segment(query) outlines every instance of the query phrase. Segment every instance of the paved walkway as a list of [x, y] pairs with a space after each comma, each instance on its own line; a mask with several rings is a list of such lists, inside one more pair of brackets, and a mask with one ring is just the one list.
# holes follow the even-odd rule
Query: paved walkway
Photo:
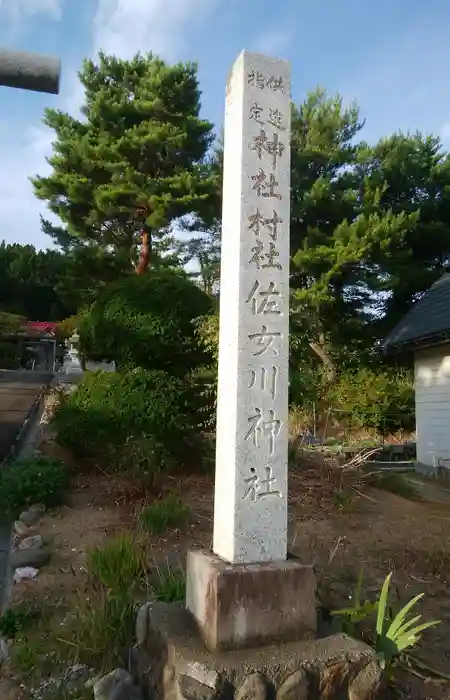
[[6, 458], [13, 443], [21, 427], [27, 418], [37, 398], [45, 386], [50, 382], [52, 375], [48, 373], [44, 373], [28, 371], [10, 371], [0, 370], [0, 462]]
[[[0, 370], [0, 464], [8, 455], [12, 445], [29, 414], [36, 400], [44, 388], [52, 380], [52, 375], [48, 373]], [[11, 535], [10, 525], [2, 521], [2, 516], [0, 512], [0, 611], [3, 605], [4, 590]]]

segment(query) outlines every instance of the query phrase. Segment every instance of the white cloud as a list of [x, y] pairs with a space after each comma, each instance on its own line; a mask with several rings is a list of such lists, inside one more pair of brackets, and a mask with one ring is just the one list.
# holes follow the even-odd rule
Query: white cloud
[[270, 55], [276, 57], [281, 57], [281, 54], [289, 48], [293, 38], [293, 33], [290, 31], [275, 31], [277, 30], [265, 33], [258, 36], [252, 46], [253, 50], [262, 54]]
[[[189, 46], [189, 30], [196, 27], [214, 11], [219, 0], [95, 0], [92, 28], [91, 55], [95, 55], [100, 49], [126, 59], [139, 51], [146, 52], [151, 51], [170, 61], [178, 60], [183, 49]], [[13, 123], [0, 124], [0, 241], [3, 237], [9, 242], [31, 243], [40, 247], [50, 245], [50, 240], [40, 232], [39, 213], [51, 218], [46, 209], [45, 204], [35, 198], [29, 177], [36, 174], [45, 175], [50, 171], [45, 159], [51, 152], [52, 132], [43, 126], [35, 126], [20, 134]], [[19, 20], [39, 13], [56, 20], [60, 18], [64, 0], [0, 0], [0, 20], [4, 15], [9, 21], [8, 29]], [[73, 72], [63, 65], [63, 93], [58, 99], [57, 105], [62, 109], [76, 114], [83, 96], [82, 89]]]
[[5, 15], [6, 19], [14, 22], [31, 17], [39, 15], [43, 15], [55, 20], [60, 20], [62, 15], [62, 5], [64, 0], [0, 0], [0, 16]]
[[[0, 147], [2, 154], [2, 159], [0, 169], [0, 221], [1, 225], [0, 238], [4, 238], [9, 242], [17, 242], [23, 244], [33, 244], [39, 247], [50, 244], [50, 239], [44, 240], [39, 228], [39, 214], [45, 212], [45, 205], [34, 197], [33, 189], [28, 177], [38, 174], [43, 175], [48, 174], [49, 168], [44, 158], [49, 155], [51, 150], [51, 132], [43, 126], [30, 128], [22, 134], [18, 134], [13, 125], [7, 124], [0, 127]], [[50, 214], [44, 213], [49, 218]]]
[[97, 11], [94, 18], [94, 52], [101, 50], [127, 59], [139, 52], [152, 52], [168, 60], [177, 60], [181, 52], [189, 42], [189, 27], [196, 27], [214, 11], [217, 5], [217, 0], [98, 0]]

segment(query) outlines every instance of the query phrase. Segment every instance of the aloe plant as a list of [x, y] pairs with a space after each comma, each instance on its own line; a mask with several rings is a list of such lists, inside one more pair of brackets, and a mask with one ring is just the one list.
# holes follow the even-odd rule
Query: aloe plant
[[423, 597], [424, 593], [419, 594], [407, 603], [391, 620], [388, 614], [388, 600], [389, 588], [392, 576], [392, 572], [385, 578], [377, 605], [376, 640], [375, 647], [379, 660], [381, 668], [386, 668], [396, 656], [406, 649], [415, 645], [421, 640], [421, 633], [425, 630], [440, 624], [438, 620], [417, 624], [423, 616], [417, 615], [409, 619], [406, 618], [412, 609]]
[[392, 577], [392, 572], [385, 578], [378, 600], [372, 602], [367, 600], [361, 604], [363, 573], [361, 569], [350, 607], [330, 612], [332, 615], [344, 617], [343, 631], [354, 637], [356, 624], [376, 614], [376, 631], [375, 648], [382, 669], [389, 667], [395, 657], [399, 656], [402, 651], [415, 645], [420, 641], [422, 632], [439, 624], [438, 620], [420, 623], [422, 616], [418, 615], [408, 618], [410, 612], [419, 600], [423, 599], [424, 593], [417, 595], [410, 601], [393, 617], [388, 604], [389, 588]]
[[371, 602], [367, 600], [361, 604], [362, 596], [363, 570], [361, 569], [358, 576], [357, 584], [352, 597], [352, 605], [347, 608], [331, 611], [331, 615], [338, 616], [342, 616], [344, 619], [342, 627], [343, 631], [351, 636], [354, 636], [356, 624], [366, 619], [377, 612], [378, 606], [378, 602]]

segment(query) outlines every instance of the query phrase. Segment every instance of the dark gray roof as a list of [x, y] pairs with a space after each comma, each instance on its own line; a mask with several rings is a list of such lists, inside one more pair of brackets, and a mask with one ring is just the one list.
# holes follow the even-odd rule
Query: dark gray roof
[[450, 334], [450, 274], [444, 274], [410, 310], [383, 342], [383, 348], [389, 348], [419, 343], [423, 341], [436, 341]]

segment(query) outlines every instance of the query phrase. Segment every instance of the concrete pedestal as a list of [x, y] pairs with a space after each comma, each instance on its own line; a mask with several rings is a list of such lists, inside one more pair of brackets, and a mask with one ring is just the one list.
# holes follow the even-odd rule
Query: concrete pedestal
[[137, 647], [133, 656], [137, 665], [135, 671], [142, 688], [154, 700], [377, 700], [385, 697], [382, 673], [378, 665], [374, 650], [363, 643], [341, 634], [314, 641], [278, 644], [245, 650], [241, 649], [214, 653], [207, 651], [192, 617], [181, 603], [157, 603], [144, 606], [138, 615], [137, 628]]
[[246, 647], [296, 639], [309, 639], [314, 637], [317, 629], [317, 617], [315, 601], [315, 578], [312, 566], [304, 565], [294, 558], [278, 562], [265, 562], [258, 564], [230, 564], [210, 552], [193, 550], [188, 553], [187, 570], [186, 608], [192, 614], [205, 644], [211, 650]]

